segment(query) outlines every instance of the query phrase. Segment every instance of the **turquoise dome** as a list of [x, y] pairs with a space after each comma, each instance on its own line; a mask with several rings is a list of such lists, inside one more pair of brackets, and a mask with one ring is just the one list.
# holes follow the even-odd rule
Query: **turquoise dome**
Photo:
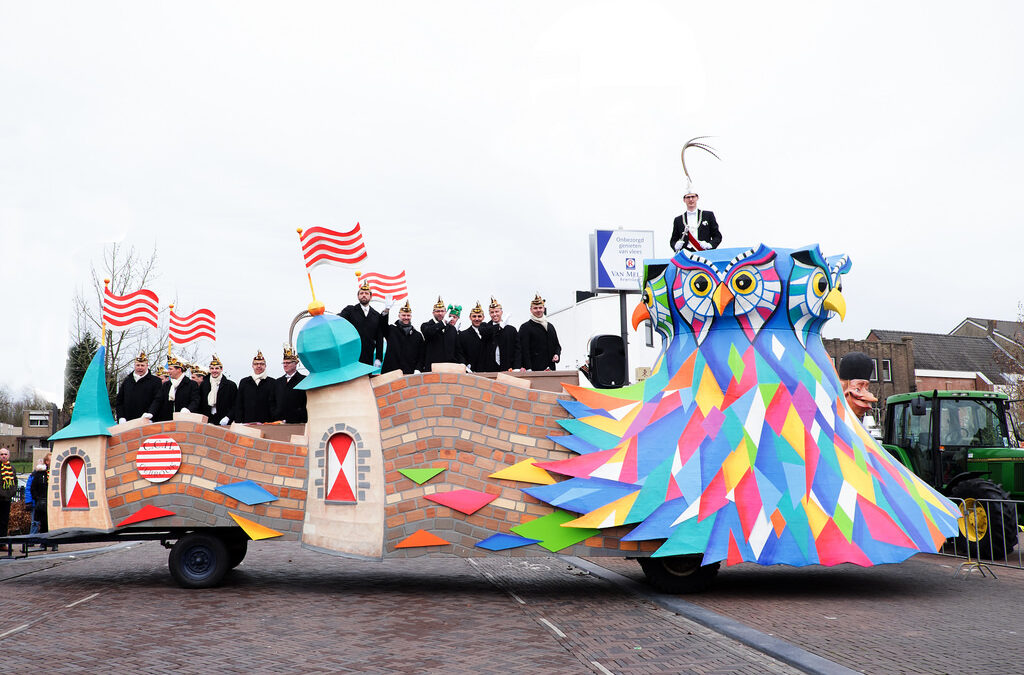
[[297, 340], [297, 356], [309, 372], [309, 376], [297, 385], [296, 389], [306, 390], [346, 382], [361, 376], [379, 372], [377, 368], [360, 362], [361, 344], [360, 336], [352, 324], [346, 320], [334, 315], [323, 314], [312, 318], [300, 331]]

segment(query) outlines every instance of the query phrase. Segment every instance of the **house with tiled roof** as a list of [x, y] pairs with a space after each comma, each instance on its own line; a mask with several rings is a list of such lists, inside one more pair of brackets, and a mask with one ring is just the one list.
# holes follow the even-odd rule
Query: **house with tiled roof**
[[[916, 389], [920, 391], [934, 389], [944, 390], [957, 389], [997, 391], [1004, 390], [1014, 383], [1024, 369], [1017, 352], [1002, 339], [987, 332], [983, 335], [943, 334], [874, 329], [868, 333], [867, 342], [899, 343], [909, 336], [912, 344]], [[972, 331], [972, 327], [964, 322], [958, 326], [962, 333]]]

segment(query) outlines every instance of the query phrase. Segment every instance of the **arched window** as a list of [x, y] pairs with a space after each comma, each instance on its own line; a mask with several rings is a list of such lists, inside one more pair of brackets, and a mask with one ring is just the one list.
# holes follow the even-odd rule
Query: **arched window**
[[325, 499], [330, 502], [356, 503], [357, 499], [355, 495], [356, 479], [356, 445], [351, 436], [343, 433], [338, 433], [331, 436], [327, 443], [326, 482], [328, 487]]
[[85, 460], [78, 456], [70, 456], [64, 462], [62, 468], [62, 503], [65, 508], [89, 508], [89, 501], [86, 486], [86, 467]]

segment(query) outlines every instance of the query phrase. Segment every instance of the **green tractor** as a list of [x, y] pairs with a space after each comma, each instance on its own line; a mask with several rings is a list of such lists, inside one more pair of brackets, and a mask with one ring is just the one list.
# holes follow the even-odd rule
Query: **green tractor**
[[956, 540], [956, 552], [969, 551], [972, 556], [998, 560], [1007, 557], [1018, 543], [1018, 517], [1022, 515], [1012, 500], [1024, 500], [1024, 450], [1020, 449], [1021, 435], [1013, 421], [1007, 395], [998, 393], [975, 391], [934, 391], [893, 395], [886, 400], [887, 410], [883, 444], [888, 451], [920, 477], [948, 497], [961, 500], [960, 536]]

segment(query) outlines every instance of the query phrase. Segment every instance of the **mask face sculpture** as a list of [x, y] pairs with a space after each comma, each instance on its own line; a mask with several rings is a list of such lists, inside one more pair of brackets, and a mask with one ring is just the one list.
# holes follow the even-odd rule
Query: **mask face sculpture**
[[793, 250], [761, 247], [678, 253], [671, 261], [648, 261], [644, 299], [633, 315], [634, 326], [649, 318], [665, 340], [651, 378], [621, 389], [600, 390], [566, 387], [576, 400], [564, 405], [575, 418], [562, 423], [570, 435], [550, 438], [579, 456], [538, 465], [569, 480], [524, 490], [536, 498], [580, 515], [566, 526], [599, 528], [634, 525], [623, 540], [665, 540], [654, 556], [703, 554], [704, 565], [719, 561], [793, 565], [854, 563], [864, 565], [901, 561], [920, 551], [934, 552], [957, 531], [957, 508], [902, 466], [868, 434], [846, 402], [836, 371], [820, 340], [823, 322], [846, 311], [839, 280], [851, 267], [846, 256], [825, 258], [816, 246]]

